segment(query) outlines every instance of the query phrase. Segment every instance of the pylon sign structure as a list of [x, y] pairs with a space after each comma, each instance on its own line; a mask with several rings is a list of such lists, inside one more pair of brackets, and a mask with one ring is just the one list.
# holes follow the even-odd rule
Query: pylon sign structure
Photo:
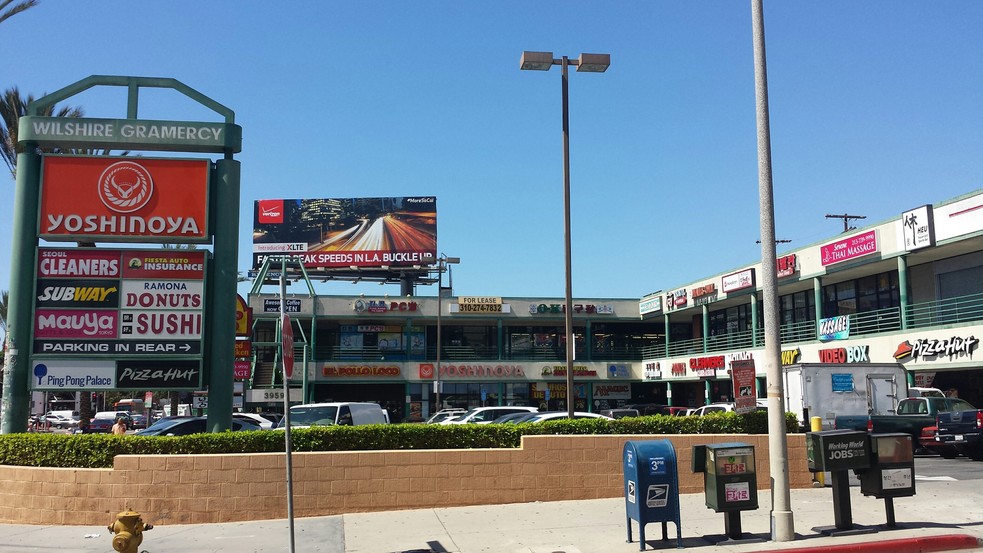
[[[0, 434], [26, 431], [31, 391], [186, 390], [209, 389], [209, 431], [231, 428], [238, 249], [239, 164], [232, 155], [241, 151], [241, 129], [234, 121], [234, 112], [174, 79], [94, 75], [31, 103], [19, 122], [12, 260]], [[66, 118], [38, 116], [44, 109], [95, 86], [118, 86], [127, 88], [127, 119]], [[138, 119], [139, 91], [146, 88], [173, 89], [217, 113], [223, 122], [193, 122]], [[219, 160], [197, 157], [81, 156], [64, 153], [76, 150], [127, 150], [223, 154]], [[201, 249], [153, 249], [146, 244], [203, 244]], [[41, 247], [39, 239], [47, 242], [92, 243], [93, 247]], [[128, 244], [117, 248], [94, 247], [96, 243]]]

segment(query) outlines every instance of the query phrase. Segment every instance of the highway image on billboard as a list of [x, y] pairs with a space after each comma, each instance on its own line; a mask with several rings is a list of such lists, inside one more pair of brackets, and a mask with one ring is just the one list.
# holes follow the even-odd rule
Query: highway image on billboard
[[380, 268], [395, 266], [427, 265], [434, 262], [436, 255], [436, 198], [431, 196], [413, 197], [328, 199], [283, 199], [257, 200], [254, 204], [253, 267], [260, 268], [266, 257], [288, 255], [302, 258], [306, 268], [337, 268], [341, 267]]

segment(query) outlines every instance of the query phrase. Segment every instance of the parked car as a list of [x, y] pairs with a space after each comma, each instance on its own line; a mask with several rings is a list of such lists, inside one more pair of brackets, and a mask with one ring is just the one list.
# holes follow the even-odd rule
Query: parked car
[[40, 418], [40, 422], [50, 428], [70, 429], [78, 425], [79, 415], [72, 411], [50, 411], [41, 417]]
[[669, 411], [670, 407], [664, 404], [650, 403], [641, 403], [637, 404], [630, 404], [625, 406], [625, 408], [638, 410], [640, 416], [645, 416], [663, 414], [670, 414]]
[[[291, 428], [304, 428], [312, 426], [347, 425], [351, 426], [356, 425], [385, 424], [389, 422], [387, 413], [378, 403], [362, 402], [337, 402], [333, 403], [320, 403], [291, 406], [289, 411], [290, 423]], [[286, 418], [284, 418], [277, 427], [280, 428], [285, 426]]]
[[951, 446], [974, 461], [983, 461], [983, 410], [973, 409], [960, 409], [947, 412], [940, 412], [937, 416], [937, 441], [946, 446]]
[[489, 423], [502, 416], [508, 414], [522, 412], [538, 412], [537, 407], [513, 406], [496, 406], [494, 407], [480, 407], [471, 409], [462, 415], [453, 419], [440, 422], [439, 424], [464, 424], [473, 423], [484, 424]]
[[[554, 412], [542, 412], [536, 413], [529, 418], [521, 422], [537, 423], [552, 420], [570, 419], [568, 411], [556, 411]], [[597, 413], [585, 412], [574, 412], [573, 419], [584, 419], [593, 418], [591, 419], [615, 420], [614, 418]]]
[[[163, 419], [152, 425], [149, 428], [137, 431], [134, 435], [141, 436], [181, 436], [207, 432], [207, 417], [185, 417], [176, 417], [165, 420]], [[259, 426], [244, 420], [232, 419], [231, 431], [251, 431], [260, 430]]]
[[629, 417], [636, 417], [641, 416], [639, 411], [636, 409], [608, 409], [600, 411], [600, 414], [609, 417], [613, 419], [617, 419]]
[[275, 426], [274, 422], [256, 413], [238, 412], [232, 414], [232, 418], [235, 419], [250, 422], [258, 426], [262, 429], [271, 429]]
[[[950, 398], [924, 395], [902, 399], [898, 404], [896, 412], [892, 414], [882, 415], [836, 416], [834, 428], [865, 431], [875, 433], [905, 433], [912, 436], [913, 446], [916, 450], [921, 444], [924, 428], [937, 426], [937, 418], [943, 414], [955, 411], [965, 411], [975, 409], [972, 405], [960, 398]], [[940, 441], [937, 450], [947, 449], [947, 454], [956, 452], [954, 447], [945, 448]]]
[[921, 433], [918, 439], [918, 443], [925, 452], [929, 454], [939, 455], [944, 458], [949, 459], [955, 459], [960, 453], [956, 447], [950, 444], [945, 444], [940, 441], [937, 436], [938, 432], [938, 427], [934, 425], [921, 428]]
[[[721, 402], [719, 403], [714, 403], [697, 408], [690, 414], [698, 416], [701, 416], [713, 413], [735, 412], [736, 408], [735, 404], [730, 402]], [[763, 399], [756, 399], [757, 410], [763, 410], [767, 409], [767, 400]]]
[[450, 408], [448, 409], [443, 409], [432, 415], [426, 422], [428, 424], [435, 424], [462, 415], [468, 411], [462, 408]]
[[516, 413], [511, 413], [500, 417], [491, 422], [494, 424], [515, 424], [521, 420], [530, 418], [539, 413], [532, 413], [524, 411]]
[[121, 411], [106, 411], [102, 412], [97, 412], [89, 424], [89, 433], [109, 433], [118, 418], [123, 418], [127, 425], [128, 429], [132, 429], [133, 425], [131, 417], [129, 413]]
[[132, 429], [145, 429], [148, 425], [147, 417], [145, 415], [138, 413], [131, 413], [130, 416], [132, 423]]

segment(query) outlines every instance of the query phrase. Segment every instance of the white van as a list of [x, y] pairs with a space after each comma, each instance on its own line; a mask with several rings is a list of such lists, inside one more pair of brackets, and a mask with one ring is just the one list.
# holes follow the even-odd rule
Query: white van
[[[386, 424], [388, 423], [388, 415], [379, 404], [366, 402], [362, 403], [350, 402], [336, 402], [334, 403], [324, 403], [308, 404], [291, 406], [289, 412], [291, 428], [304, 428], [312, 426]], [[286, 418], [284, 418], [279, 425], [284, 426]]]

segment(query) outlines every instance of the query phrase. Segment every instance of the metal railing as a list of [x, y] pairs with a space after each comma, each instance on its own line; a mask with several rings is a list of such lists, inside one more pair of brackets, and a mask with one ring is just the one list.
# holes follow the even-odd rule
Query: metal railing
[[979, 293], [960, 297], [908, 305], [906, 314], [908, 328], [920, 328], [964, 323], [983, 320], [983, 293]]
[[[622, 346], [591, 351], [590, 359], [598, 361], [633, 361], [690, 355], [721, 351], [742, 350], [764, 346], [764, 328], [707, 337], [705, 349], [702, 338], [671, 341], [667, 350], [664, 342], [637, 346]], [[907, 328], [920, 328], [967, 323], [983, 320], [983, 292], [956, 298], [913, 304], [906, 308]], [[432, 345], [426, 351], [380, 350], [376, 347], [366, 347], [353, 349], [322, 345], [317, 348], [314, 358], [319, 361], [334, 360], [393, 361], [434, 359], [436, 351]], [[894, 307], [850, 315], [850, 336], [862, 336], [902, 330], [901, 308]], [[460, 346], [443, 345], [441, 359], [457, 361], [498, 359], [497, 344]], [[505, 349], [502, 360], [565, 361], [565, 350], [561, 347], [531, 347]], [[782, 325], [780, 329], [780, 337], [782, 345], [814, 341], [818, 339], [817, 324], [812, 320]], [[575, 355], [578, 360], [588, 359], [585, 348], [579, 347]]]

